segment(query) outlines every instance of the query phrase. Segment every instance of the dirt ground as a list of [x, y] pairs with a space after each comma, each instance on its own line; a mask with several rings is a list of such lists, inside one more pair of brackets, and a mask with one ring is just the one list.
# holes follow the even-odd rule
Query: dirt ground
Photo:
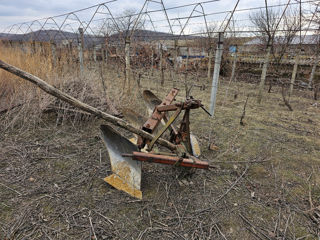
[[[296, 90], [290, 100], [294, 111], [290, 112], [283, 103], [280, 88], [274, 87], [272, 93], [264, 93], [263, 104], [256, 104], [257, 84], [240, 81], [228, 85], [228, 79], [222, 80], [218, 92], [215, 118], [210, 118], [203, 110], [194, 110], [191, 115], [192, 123], [191, 128], [193, 133], [199, 137], [203, 154], [201, 160], [207, 160], [214, 168], [207, 170], [195, 170], [187, 171], [180, 168], [146, 163], [143, 167], [142, 184], [143, 200], [137, 200], [109, 186], [103, 179], [111, 173], [106, 150], [99, 136], [99, 125], [105, 122], [94, 118], [83, 121], [66, 121], [58, 123], [56, 115], [51, 113], [44, 113], [39, 123], [32, 127], [25, 128], [18, 124], [5, 129], [0, 136], [0, 239], [318, 239], [320, 231], [320, 103], [312, 100], [312, 93], [305, 90]], [[163, 98], [172, 86], [181, 88], [178, 100], [182, 100], [185, 96], [183, 80], [174, 83], [170, 82], [164, 87], [149, 83], [147, 76], [141, 80], [142, 89], [150, 89]], [[203, 100], [204, 106], [209, 107], [210, 86], [203, 90], [195, 86], [191, 92], [192, 97]], [[138, 95], [134, 104], [135, 110], [143, 114], [144, 105]], [[247, 96], [249, 96], [243, 126], [239, 123]], [[214, 150], [209, 149], [210, 144], [214, 145]], [[0, 125], [4, 117], [0, 115]], [[19, 110], [15, 110], [18, 118]]]

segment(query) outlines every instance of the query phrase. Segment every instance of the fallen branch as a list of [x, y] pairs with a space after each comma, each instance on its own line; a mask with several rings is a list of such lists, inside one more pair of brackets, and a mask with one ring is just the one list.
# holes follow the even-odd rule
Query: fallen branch
[[[258, 233], [262, 235], [265, 238], [269, 240], [271, 240], [271, 238], [266, 235], [266, 234], [261, 231], [263, 230], [261, 230], [250, 222], [249, 220], [240, 213], [239, 214], [240, 218], [248, 225]], [[259, 237], [260, 239], [262, 238], [258, 235], [255, 236]]]
[[227, 190], [224, 194], [220, 195], [220, 197], [214, 201], [215, 205], [217, 203], [229, 193], [237, 184], [243, 177], [246, 174], [249, 167], [249, 165], [246, 165], [246, 167], [242, 174], [239, 176]]
[[[45, 81], [35, 76], [16, 67], [6, 63], [0, 60], [0, 68], [1, 68], [32, 83], [36, 85], [40, 88], [47, 93], [60, 99], [70, 104], [71, 105], [105, 120], [108, 122], [113, 124], [119, 127], [127, 130], [149, 140], [153, 140], [154, 136], [140, 129], [138, 129], [132, 126], [125, 121], [121, 119], [106, 113], [91, 106], [80, 101], [45, 82]], [[163, 139], [159, 138], [157, 142], [161, 145], [170, 149], [171, 150], [175, 150], [176, 146], [168, 141]]]
[[23, 105], [23, 103], [22, 105], [21, 103], [16, 105], [3, 109], [0, 110], [0, 114], [2, 114], [14, 109]]
[[16, 193], [21, 196], [22, 194], [14, 189], [5, 185], [6, 184], [0, 183], [0, 185]]

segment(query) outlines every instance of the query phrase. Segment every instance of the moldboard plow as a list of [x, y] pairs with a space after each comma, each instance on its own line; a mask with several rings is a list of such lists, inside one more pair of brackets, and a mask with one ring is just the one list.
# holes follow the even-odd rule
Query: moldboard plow
[[[151, 116], [147, 119], [130, 109], [124, 112], [124, 116], [134, 124], [130, 124], [124, 120], [104, 112], [80, 101], [49, 84], [37, 77], [16, 67], [6, 63], [0, 60], [0, 68], [1, 68], [36, 85], [47, 93], [78, 108], [104, 120], [109, 123], [126, 130], [136, 135], [134, 139], [128, 140], [111, 127], [107, 125], [101, 125], [101, 136], [107, 148], [111, 163], [113, 174], [105, 178], [105, 181], [114, 187], [127, 193], [134, 197], [141, 199], [142, 193], [140, 188], [141, 182], [141, 166], [142, 162], [158, 163], [191, 168], [210, 169], [209, 163], [197, 159], [200, 155], [200, 148], [196, 137], [190, 133], [190, 110], [194, 109], [201, 108], [208, 113], [204, 108], [200, 100], [196, 100], [191, 97], [181, 102], [174, 101], [179, 91], [174, 87], [162, 101], [155, 96], [152, 92], [147, 90], [143, 92], [143, 96]], [[170, 150], [171, 152], [166, 153], [153, 150], [156, 143]], [[182, 120], [178, 128], [173, 124], [183, 112]], [[171, 130], [167, 140], [161, 137], [166, 133], [168, 129]]]
[[[209, 169], [209, 164], [196, 158], [200, 156], [200, 147], [196, 137], [190, 133], [190, 110], [200, 108], [204, 108], [200, 100], [196, 100], [191, 97], [182, 102], [174, 102], [179, 90], [174, 87], [162, 101], [155, 96], [151, 91], [147, 90], [143, 91], [143, 96], [151, 116], [141, 125], [141, 129], [151, 134], [155, 134], [152, 140], [139, 136], [133, 139], [129, 140], [125, 138], [109, 126], [105, 125], [101, 125], [101, 135], [109, 154], [113, 174], [103, 179], [108, 183], [114, 187], [127, 193], [137, 198], [142, 198], [142, 193], [140, 187], [142, 162], [157, 163], [192, 168]], [[175, 153], [167, 153], [154, 151], [153, 148], [158, 139], [164, 135], [167, 130], [171, 130], [167, 139], [177, 147]], [[133, 124], [137, 126], [144, 118], [132, 110], [128, 109], [122, 113]], [[179, 128], [173, 124], [182, 112], [183, 116]], [[169, 118], [169, 112], [173, 113]]]

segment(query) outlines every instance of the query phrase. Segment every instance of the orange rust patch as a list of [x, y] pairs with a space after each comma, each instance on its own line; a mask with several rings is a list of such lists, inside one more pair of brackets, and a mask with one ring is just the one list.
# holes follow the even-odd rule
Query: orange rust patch
[[112, 171], [121, 178], [125, 181], [131, 181], [130, 177], [131, 175], [131, 170], [129, 164], [126, 162], [120, 162], [115, 165], [115, 163], [112, 170]]
[[104, 182], [105, 181], [117, 189], [126, 192], [130, 195], [136, 198], [141, 199], [142, 199], [142, 192], [139, 190], [134, 188], [124, 181], [118, 176], [115, 174], [113, 174], [109, 176], [105, 178], [104, 177]]

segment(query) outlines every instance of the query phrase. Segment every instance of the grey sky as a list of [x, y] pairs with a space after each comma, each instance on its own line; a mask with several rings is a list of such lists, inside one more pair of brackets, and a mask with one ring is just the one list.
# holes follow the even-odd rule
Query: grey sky
[[[43, 0], [0, 0], [0, 32], [8, 28], [11, 24], [19, 23], [62, 14], [84, 8], [104, 2], [103, 0], [93, 0], [89, 1], [85, 0], [57, 0], [53, 1]], [[108, 4], [113, 15], [119, 15], [124, 10], [130, 8], [140, 10], [145, 0], [119, 0]], [[218, 2], [213, 2], [204, 5], [206, 13], [212, 13], [222, 11], [232, 10], [237, 0], [221, 0]], [[241, 0], [238, 9], [248, 8], [251, 7], [264, 6], [264, 0]], [[170, 7], [182, 5], [190, 3], [195, 3], [206, 0], [176, 0], [178, 1], [163, 0], [166, 7]], [[170, 18], [188, 16], [190, 13], [193, 7], [190, 7], [168, 12]], [[78, 13], [78, 17], [83, 21], [89, 21], [95, 9], [89, 9], [89, 10]], [[225, 15], [216, 15], [208, 17], [208, 21], [222, 21]], [[248, 19], [248, 12], [238, 13], [235, 19]], [[269, 5], [288, 2], [285, 0], [268, 0]], [[196, 27], [196, 22], [203, 22], [203, 19], [192, 19], [191, 24], [188, 28]], [[154, 3], [150, 3], [149, 9], [159, 9], [161, 5]], [[164, 17], [159, 14], [154, 14], [151, 20], [164, 19]], [[102, 18], [106, 15], [98, 14], [96, 18]], [[35, 24], [32, 29], [38, 29]], [[242, 24], [248, 24], [244, 20]]]

